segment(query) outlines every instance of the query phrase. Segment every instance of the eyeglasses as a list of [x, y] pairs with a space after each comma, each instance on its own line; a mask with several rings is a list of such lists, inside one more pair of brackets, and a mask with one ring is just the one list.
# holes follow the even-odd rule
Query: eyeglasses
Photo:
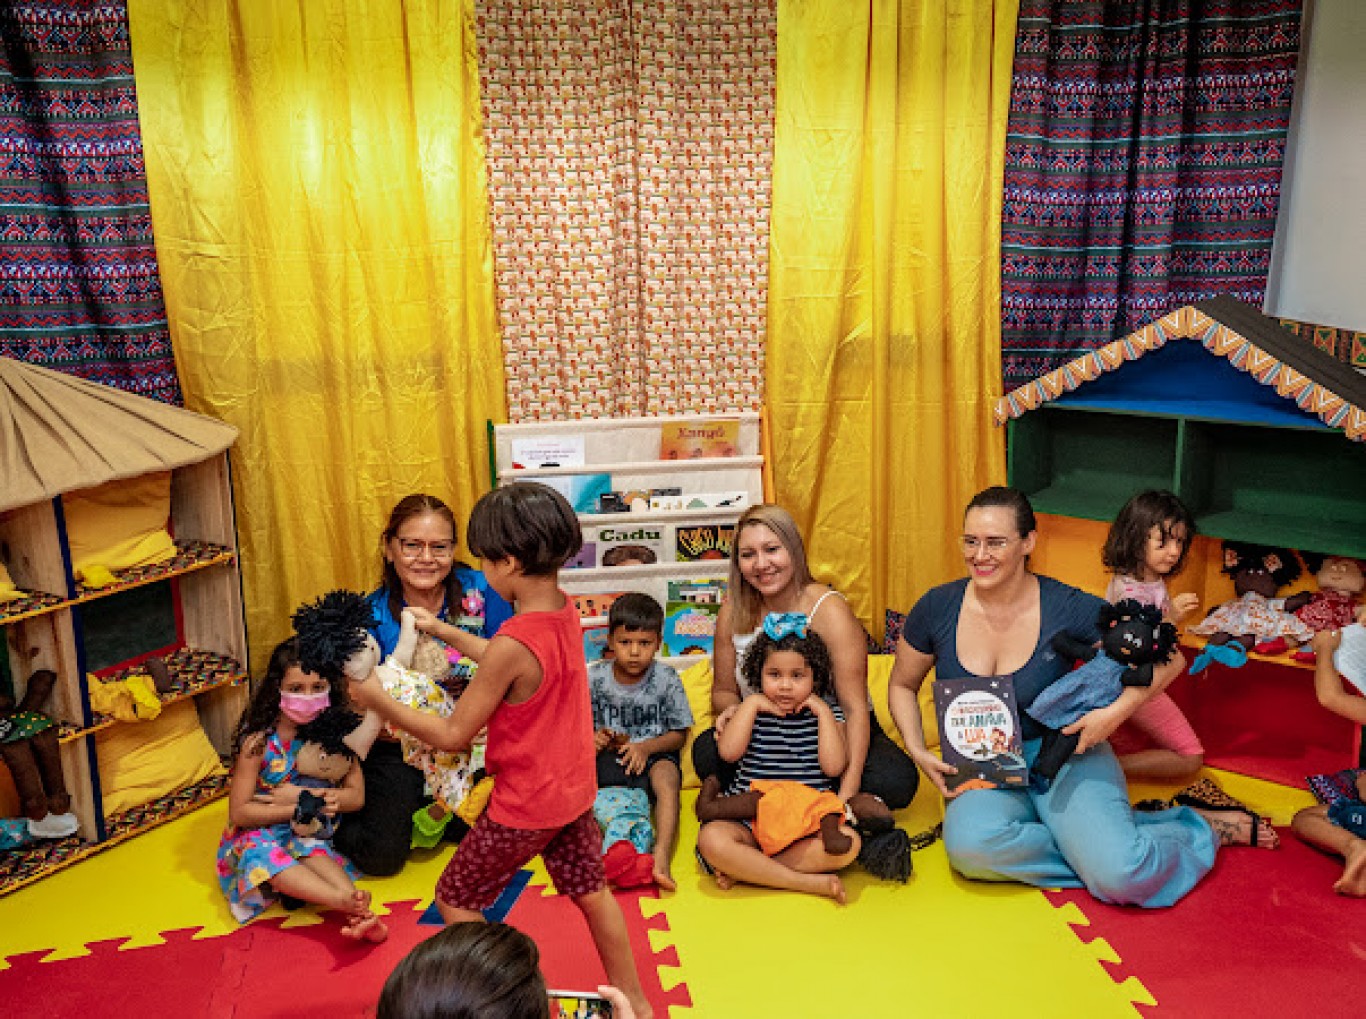
[[401, 555], [406, 559], [411, 560], [419, 558], [426, 551], [433, 559], [442, 560], [448, 560], [453, 557], [455, 542], [450, 540], [438, 541], [427, 541], [399, 538], [398, 544]]
[[976, 554], [981, 548], [991, 555], [998, 555], [1004, 551], [1015, 538], [995, 536], [981, 539], [975, 536], [964, 535], [961, 539], [961, 546], [965, 555], [971, 556]]

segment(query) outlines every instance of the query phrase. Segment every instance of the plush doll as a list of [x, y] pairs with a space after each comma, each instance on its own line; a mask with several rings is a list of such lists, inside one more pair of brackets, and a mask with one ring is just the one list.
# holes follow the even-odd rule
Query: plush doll
[[1042, 748], [1030, 771], [1030, 786], [1045, 791], [1079, 744], [1080, 733], [1066, 735], [1059, 731], [1093, 710], [1113, 703], [1126, 687], [1149, 687], [1152, 682], [1154, 666], [1169, 661], [1177, 641], [1176, 628], [1163, 620], [1160, 610], [1129, 598], [1112, 605], [1102, 604], [1097, 621], [1102, 635], [1099, 649], [1062, 631], [1054, 636], [1051, 644], [1062, 656], [1086, 663], [1050, 684], [1035, 699], [1025, 712], [1045, 729]]
[[[1366, 585], [1366, 565], [1353, 557], [1302, 552], [1301, 557], [1308, 568], [1316, 577], [1318, 588], [1317, 592], [1301, 592], [1285, 599], [1285, 607], [1315, 632], [1345, 628], [1355, 622], [1364, 607], [1357, 601]], [[1312, 650], [1303, 647], [1294, 654], [1295, 660], [1312, 662], [1315, 656]]]
[[344, 741], [362, 724], [361, 716], [345, 708], [329, 707], [316, 718], [298, 729], [297, 738], [302, 744], [296, 755], [296, 773], [293, 783], [303, 788], [292, 822], [293, 833], [301, 838], [331, 839], [335, 832], [337, 819], [324, 813], [325, 798], [309, 791], [313, 789], [333, 789], [339, 787], [357, 760], [357, 752]]
[[1192, 665], [1191, 673], [1199, 672], [1213, 659], [1234, 668], [1245, 664], [1247, 651], [1274, 654], [1312, 639], [1313, 629], [1286, 609], [1285, 600], [1273, 598], [1277, 591], [1300, 576], [1300, 564], [1292, 550], [1226, 540], [1223, 544], [1223, 572], [1233, 580], [1236, 599], [1216, 607], [1199, 623], [1190, 627], [1190, 632], [1208, 637], [1208, 644]]
[[41, 668], [30, 676], [24, 695], [17, 707], [11, 698], [0, 694], [0, 755], [12, 775], [26, 817], [28, 834], [34, 838], [55, 839], [70, 836], [77, 831], [78, 821], [70, 809], [71, 801], [65, 783], [61, 765], [57, 723], [40, 710], [56, 682], [56, 673]]
[[[420, 640], [411, 611], [401, 613], [401, 631], [393, 653], [381, 664], [378, 645], [368, 628], [373, 620], [372, 611], [364, 595], [338, 589], [299, 609], [292, 617], [299, 642], [300, 665], [305, 669], [333, 680], [344, 675], [360, 681], [374, 671], [388, 695], [416, 709], [448, 718], [456, 701], [433, 676], [412, 668], [416, 660], [443, 678], [449, 667], [445, 653], [435, 641]], [[484, 748], [482, 734], [468, 752], [438, 751], [402, 731], [398, 733], [405, 761], [423, 772], [429, 791], [436, 802], [432, 808], [421, 808], [414, 818], [414, 845], [434, 846], [453, 812], [464, 818], [468, 812], [460, 809], [483, 778]], [[368, 711], [364, 720], [344, 741], [364, 760], [383, 725], [380, 717]]]
[[847, 806], [833, 792], [816, 790], [794, 781], [755, 780], [749, 792], [722, 796], [719, 780], [713, 775], [704, 781], [695, 804], [699, 821], [726, 820], [753, 821], [752, 829], [763, 853], [772, 856], [805, 836], [819, 833], [826, 852], [834, 856], [848, 852], [852, 840], [840, 827], [848, 819], [862, 838], [857, 862], [877, 878], [905, 883], [913, 870], [910, 837], [895, 825], [890, 809], [877, 797], [863, 792], [852, 797]]

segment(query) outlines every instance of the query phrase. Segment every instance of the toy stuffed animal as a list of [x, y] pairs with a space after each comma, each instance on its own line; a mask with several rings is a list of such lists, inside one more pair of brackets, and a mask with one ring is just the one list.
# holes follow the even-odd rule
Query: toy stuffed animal
[[296, 774], [293, 783], [304, 788], [291, 823], [296, 836], [329, 840], [334, 834], [338, 820], [324, 812], [325, 798], [308, 790], [337, 788], [344, 780], [357, 759], [357, 752], [344, 741], [361, 725], [361, 717], [348, 709], [330, 706], [316, 718], [298, 729], [297, 738], [302, 744], [295, 757]]
[[799, 782], [756, 780], [748, 792], [722, 796], [719, 780], [713, 775], [704, 781], [695, 804], [699, 821], [726, 820], [753, 821], [753, 831], [764, 854], [773, 855], [799, 839], [819, 832], [825, 852], [837, 856], [848, 852], [853, 840], [840, 829], [844, 821], [851, 821], [861, 840], [858, 862], [877, 878], [905, 883], [913, 870], [910, 837], [895, 825], [890, 809], [877, 797], [866, 793], [855, 794], [846, 806], [833, 792], [816, 790]]
[[27, 822], [28, 833], [35, 838], [54, 839], [73, 835], [78, 829], [77, 819], [70, 811], [71, 800], [66, 787], [61, 766], [57, 722], [40, 711], [56, 681], [56, 673], [42, 668], [30, 676], [24, 695], [17, 706], [9, 697], [0, 696], [0, 757], [11, 772]]
[[[411, 611], [402, 612], [400, 636], [393, 653], [381, 664], [378, 645], [368, 628], [373, 622], [372, 610], [363, 595], [338, 589], [299, 609], [293, 616], [302, 668], [332, 679], [346, 676], [360, 681], [374, 672], [389, 696], [420, 711], [448, 717], [454, 709], [454, 699], [433, 677], [411, 669], [415, 656], [443, 676], [450, 667], [444, 653], [431, 641], [421, 641]], [[398, 732], [405, 761], [423, 772], [429, 791], [436, 801], [441, 816], [415, 817], [423, 843], [436, 844], [431, 831], [433, 824], [444, 826], [453, 812], [458, 813], [482, 775], [484, 759], [482, 736], [468, 751], [452, 752], [435, 750], [405, 732]], [[364, 759], [383, 725], [376, 713], [368, 711], [364, 720], [344, 741]]]
[[[1315, 632], [1345, 628], [1354, 623], [1363, 608], [1358, 599], [1366, 585], [1366, 566], [1359, 560], [1352, 557], [1303, 552], [1301, 556], [1309, 570], [1316, 575], [1318, 590], [1314, 592], [1301, 592], [1285, 599], [1285, 609], [1293, 613]], [[1315, 656], [1311, 650], [1302, 649], [1295, 654], [1296, 660], [1313, 661]]]
[[1274, 654], [1312, 639], [1313, 629], [1286, 609], [1286, 600], [1273, 598], [1277, 591], [1300, 576], [1300, 564], [1292, 550], [1233, 541], [1224, 541], [1222, 572], [1232, 578], [1237, 598], [1214, 608], [1203, 621], [1188, 628], [1191, 632], [1208, 637], [1207, 647], [1192, 665], [1191, 672], [1199, 672], [1211, 659], [1233, 667], [1244, 665], [1247, 651]]
[[1162, 619], [1160, 610], [1127, 598], [1113, 605], [1103, 604], [1097, 617], [1102, 636], [1100, 650], [1064, 632], [1054, 635], [1051, 646], [1062, 655], [1085, 664], [1048, 685], [1024, 712], [1045, 728], [1042, 749], [1030, 770], [1031, 786], [1045, 791], [1079, 744], [1080, 733], [1065, 735], [1060, 731], [1090, 711], [1111, 704], [1126, 687], [1146, 687], [1152, 684], [1154, 666], [1169, 661], [1177, 641], [1176, 627]]

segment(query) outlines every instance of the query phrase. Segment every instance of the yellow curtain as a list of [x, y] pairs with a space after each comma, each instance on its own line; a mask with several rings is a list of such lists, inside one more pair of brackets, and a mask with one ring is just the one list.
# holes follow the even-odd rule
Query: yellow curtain
[[1004, 480], [1004, 436], [991, 423], [990, 404], [1000, 391], [999, 243], [1004, 149], [1018, 0], [780, 0], [766, 391], [778, 500], [793, 512], [809, 541], [813, 571], [848, 594], [856, 613], [880, 632], [883, 608], [905, 608], [930, 585], [963, 573], [956, 545], [963, 505], [976, 490]]
[[234, 483], [253, 671], [260, 674], [270, 647], [289, 632], [289, 614], [300, 602], [338, 584], [368, 590], [378, 579], [378, 535], [391, 503], [411, 490], [438, 493], [463, 520], [476, 496], [489, 486], [484, 421], [506, 418], [501, 353], [496, 324], [480, 120], [473, 0], [295, 0], [129, 0], [130, 30], [157, 250], [177, 362], [189, 407], [236, 424], [243, 433], [233, 453]]

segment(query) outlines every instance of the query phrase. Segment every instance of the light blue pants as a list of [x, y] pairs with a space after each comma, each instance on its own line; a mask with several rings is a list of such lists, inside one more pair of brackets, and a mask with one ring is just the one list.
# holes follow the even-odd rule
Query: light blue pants
[[[1026, 790], [971, 790], [948, 802], [943, 836], [950, 863], [962, 875], [971, 879], [1020, 882], [1040, 887], [1085, 888], [1097, 899], [1112, 904], [1164, 907], [1176, 903], [1211, 870], [1219, 845], [1217, 836], [1201, 815], [1185, 807], [1150, 813], [1132, 811], [1124, 775], [1108, 742], [1072, 758], [1044, 794]], [[1039, 740], [1030, 740], [1024, 748], [1031, 765], [1039, 749]]]

